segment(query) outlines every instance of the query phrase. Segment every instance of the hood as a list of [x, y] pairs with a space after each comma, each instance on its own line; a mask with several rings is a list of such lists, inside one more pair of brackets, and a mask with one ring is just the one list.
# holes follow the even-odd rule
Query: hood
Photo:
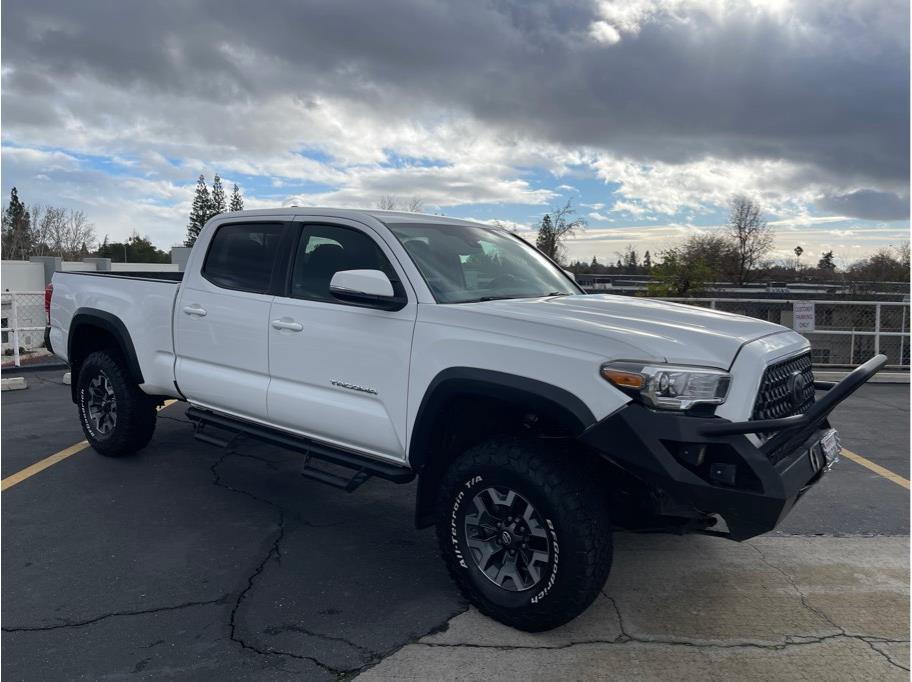
[[780, 325], [761, 320], [700, 307], [649, 299], [611, 295], [574, 295], [531, 299], [510, 299], [453, 306], [486, 318], [484, 329], [499, 329], [496, 318], [549, 327], [546, 339], [560, 345], [604, 353], [607, 359], [639, 359], [728, 368], [742, 345], [759, 338], [788, 330]]

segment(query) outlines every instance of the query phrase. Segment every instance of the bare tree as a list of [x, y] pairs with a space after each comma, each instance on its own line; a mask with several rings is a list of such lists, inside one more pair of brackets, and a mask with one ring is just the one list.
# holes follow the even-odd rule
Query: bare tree
[[417, 213], [422, 211], [424, 203], [423, 198], [415, 196], [399, 199], [393, 195], [383, 195], [376, 203], [376, 207], [381, 210], [388, 210], [393, 211], [397, 210]]
[[516, 224], [509, 224], [501, 219], [496, 219], [491, 222], [491, 225], [494, 227], [503, 230], [508, 231], [514, 234], [519, 234], [519, 229]]
[[383, 195], [376, 203], [376, 207], [381, 210], [396, 210], [397, 204], [396, 198], [391, 195]]
[[43, 255], [50, 255], [63, 256], [63, 246], [65, 241], [67, 210], [61, 207], [47, 206], [41, 208], [40, 220], [37, 224], [38, 243], [36, 248]]
[[731, 200], [729, 219], [727, 226], [727, 234], [734, 242], [736, 257], [732, 274], [736, 284], [741, 285], [749, 282], [766, 254], [773, 248], [774, 232], [762, 216], [762, 207], [756, 202], [746, 196], [736, 196]]
[[405, 210], [408, 212], [413, 212], [418, 213], [422, 212], [423, 206], [423, 199], [420, 197], [415, 196], [408, 198], [405, 202]]
[[82, 211], [70, 209], [67, 213], [65, 223], [64, 236], [61, 246], [61, 255], [70, 258], [74, 258], [89, 254], [95, 248], [96, 240], [94, 224], [90, 223]]
[[35, 217], [34, 222], [32, 253], [36, 255], [52, 255], [67, 259], [73, 259], [88, 255], [96, 246], [95, 228], [82, 211], [51, 206], [36, 206], [31, 208]]

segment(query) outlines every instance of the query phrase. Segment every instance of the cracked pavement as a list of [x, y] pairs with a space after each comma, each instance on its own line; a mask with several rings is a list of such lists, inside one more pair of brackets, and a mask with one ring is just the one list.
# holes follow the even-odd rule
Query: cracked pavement
[[622, 535], [618, 536], [616, 566], [599, 600], [581, 618], [547, 634], [521, 633], [489, 620], [472, 609], [452, 620], [444, 631], [420, 639], [368, 671], [362, 679], [460, 679], [501, 675], [514, 679], [552, 679], [558, 670], [562, 679], [607, 678], [622, 670], [624, 677], [654, 679], [807, 679], [907, 679], [909, 654], [908, 589], [908, 537], [759, 538], [740, 545], [708, 537], [661, 537]]
[[[508, 679], [587, 679], [614, 676], [647, 678], [907, 679], [909, 663], [908, 492], [846, 460], [800, 504], [778, 532], [740, 544], [714, 538], [617, 534], [614, 568], [600, 598], [583, 616], [563, 628], [535, 635], [508, 629], [469, 609], [447, 579], [431, 533], [412, 528], [414, 489], [373, 480], [351, 495], [303, 479], [295, 473], [299, 455], [242, 440], [224, 450], [194, 441], [180, 404], [163, 410], [153, 444], [137, 456], [119, 461], [83, 451], [3, 493], [2, 673], [12, 679], [32, 680], [122, 678], [229, 679], [470, 679], [500, 675]], [[30, 376], [30, 389], [3, 399], [3, 477], [83, 438], [73, 408], [56, 374]], [[867, 387], [834, 418], [847, 446], [908, 478], [908, 387]], [[875, 417], [879, 426], [876, 438], [867, 432]]]

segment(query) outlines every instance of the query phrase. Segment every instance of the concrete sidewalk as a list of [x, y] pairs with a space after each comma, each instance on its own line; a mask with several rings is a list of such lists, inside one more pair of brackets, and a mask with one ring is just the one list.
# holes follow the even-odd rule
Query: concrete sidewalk
[[909, 537], [762, 537], [740, 545], [716, 538], [618, 535], [614, 569], [600, 599], [579, 619], [550, 633], [528, 634], [507, 628], [471, 610], [452, 619], [444, 630], [411, 643], [360, 676], [363, 680], [422, 679], [449, 680], [482, 679], [537, 680], [620, 679], [883, 679], [908, 680], [909, 674]]

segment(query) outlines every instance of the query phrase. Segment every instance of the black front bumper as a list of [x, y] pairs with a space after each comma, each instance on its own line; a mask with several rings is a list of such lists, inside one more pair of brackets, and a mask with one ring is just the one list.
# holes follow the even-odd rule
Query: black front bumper
[[[884, 366], [887, 357], [879, 355], [857, 368], [836, 385], [817, 383], [817, 387], [828, 392], [804, 414], [780, 419], [734, 422], [715, 417], [699, 417], [650, 409], [638, 403], [630, 404], [586, 430], [579, 439], [680, 507], [689, 507], [702, 514], [717, 514], [725, 520], [731, 540], [744, 540], [772, 530], [786, 515], [800, 496], [821, 477], [825, 470], [815, 446], [829, 427], [828, 417], [832, 410]], [[762, 445], [755, 445], [746, 434], [771, 434]]]

